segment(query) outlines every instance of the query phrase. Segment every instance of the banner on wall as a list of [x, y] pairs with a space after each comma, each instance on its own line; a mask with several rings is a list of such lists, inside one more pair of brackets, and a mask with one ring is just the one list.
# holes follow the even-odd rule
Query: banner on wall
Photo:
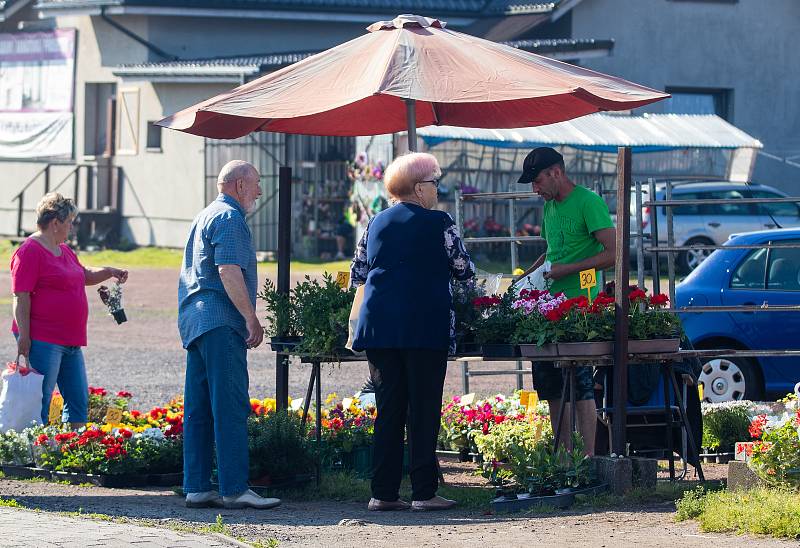
[[75, 29], [60, 29], [50, 32], [0, 34], [0, 158], [38, 158], [71, 157], [73, 152], [75, 33]]

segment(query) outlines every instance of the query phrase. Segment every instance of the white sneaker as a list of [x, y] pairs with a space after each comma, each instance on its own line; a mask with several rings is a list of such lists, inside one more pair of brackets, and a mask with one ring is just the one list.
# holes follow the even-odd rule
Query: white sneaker
[[281, 504], [281, 500], [276, 498], [264, 498], [249, 489], [238, 496], [227, 496], [223, 497], [223, 504], [225, 508], [230, 509], [254, 508], [257, 509], [267, 509], [276, 507]]
[[218, 507], [222, 506], [222, 499], [217, 491], [211, 491], [190, 493], [186, 495], [185, 504], [187, 508], [199, 508]]

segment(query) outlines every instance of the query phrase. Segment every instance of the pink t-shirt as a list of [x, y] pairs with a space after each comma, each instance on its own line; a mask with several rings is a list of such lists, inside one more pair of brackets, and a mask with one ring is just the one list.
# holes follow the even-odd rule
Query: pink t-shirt
[[[33, 340], [68, 346], [87, 346], [87, 337], [88, 303], [85, 291], [85, 276], [83, 267], [74, 253], [66, 244], [60, 244], [61, 256], [57, 257], [33, 238], [28, 238], [15, 252], [11, 259], [12, 292], [30, 292], [31, 307], [30, 314], [30, 335]], [[18, 333], [16, 322], [12, 322], [12, 332]]]

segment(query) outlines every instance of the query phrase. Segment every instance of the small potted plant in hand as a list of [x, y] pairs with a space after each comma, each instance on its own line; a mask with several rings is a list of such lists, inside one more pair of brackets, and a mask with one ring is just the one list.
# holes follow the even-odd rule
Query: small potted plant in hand
[[110, 316], [111, 314], [119, 325], [127, 320], [127, 318], [122, 303], [122, 289], [118, 281], [110, 288], [102, 284], [98, 289], [98, 293], [102, 301], [108, 308]]

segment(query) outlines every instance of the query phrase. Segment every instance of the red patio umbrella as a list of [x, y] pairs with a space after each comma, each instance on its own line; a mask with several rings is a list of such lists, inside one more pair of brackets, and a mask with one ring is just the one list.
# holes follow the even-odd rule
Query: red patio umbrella
[[409, 130], [410, 142], [417, 126], [440, 125], [487, 128], [529, 127], [559, 122], [603, 110], [629, 110], [670, 96], [664, 93], [617, 78], [445, 28], [446, 22], [413, 15], [402, 15], [391, 21], [378, 22], [368, 27], [369, 33], [169, 116], [157, 123], [165, 127], [212, 138], [238, 138], [256, 130], [300, 134], [351, 136], [381, 134]]

